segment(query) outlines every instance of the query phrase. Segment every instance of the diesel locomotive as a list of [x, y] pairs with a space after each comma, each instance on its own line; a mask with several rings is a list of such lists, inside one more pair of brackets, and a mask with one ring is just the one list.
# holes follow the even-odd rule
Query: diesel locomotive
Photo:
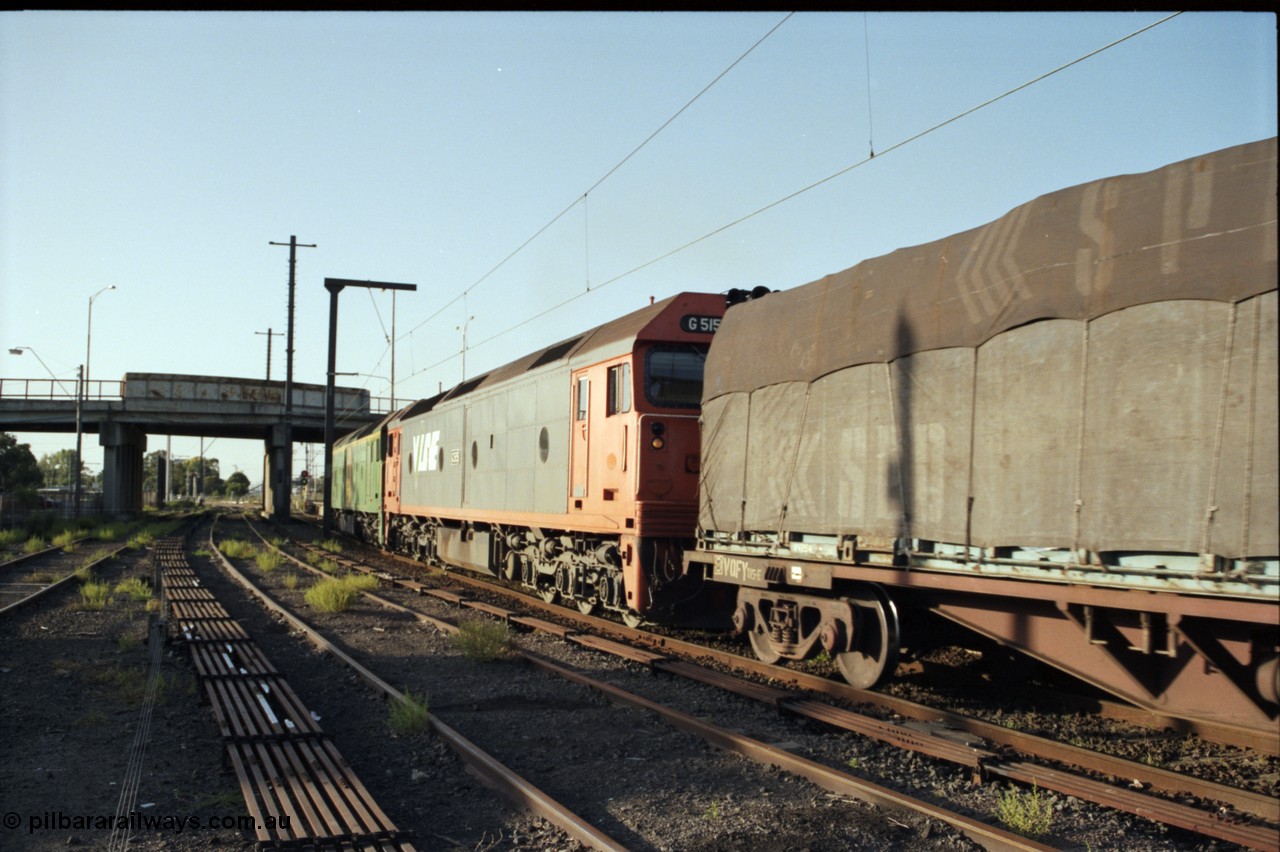
[[545, 599], [614, 613], [633, 623], [705, 611], [744, 632], [758, 657], [769, 662], [827, 654], [851, 684], [868, 688], [885, 681], [938, 615], [1146, 707], [1273, 730], [1280, 710], [1280, 547], [1278, 529], [1276, 139], [1221, 150], [1147, 173], [1105, 179], [1042, 196], [979, 228], [880, 257], [785, 292], [676, 295], [408, 406], [335, 444], [331, 518], [346, 532], [400, 553], [514, 580]]
[[698, 418], [706, 353], [727, 304], [724, 295], [684, 293], [653, 304], [410, 405], [334, 444], [333, 519], [342, 531], [403, 554], [517, 581], [549, 602], [558, 599], [587, 613], [599, 607], [636, 624], [641, 617], [659, 618], [682, 598], [682, 553], [691, 546], [696, 523], [699, 464]]

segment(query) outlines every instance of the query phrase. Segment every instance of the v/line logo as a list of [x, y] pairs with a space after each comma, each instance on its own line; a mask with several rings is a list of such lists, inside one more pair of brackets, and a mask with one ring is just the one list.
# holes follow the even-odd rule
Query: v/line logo
[[414, 472], [436, 471], [440, 469], [440, 431], [426, 432], [413, 436], [412, 444], [413, 448]]

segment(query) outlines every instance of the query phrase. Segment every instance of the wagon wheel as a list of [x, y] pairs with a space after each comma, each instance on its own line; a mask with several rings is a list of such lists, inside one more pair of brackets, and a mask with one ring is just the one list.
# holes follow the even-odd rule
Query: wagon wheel
[[754, 653], [761, 662], [772, 665], [780, 660], [782, 655], [774, 648], [765, 625], [757, 624], [748, 634]]
[[538, 588], [538, 595], [546, 603], [551, 604], [555, 602], [559, 594], [557, 589], [553, 586], [544, 586]]
[[643, 620], [639, 614], [631, 610], [620, 613], [624, 624], [631, 629], [635, 629], [639, 627]]
[[845, 597], [853, 608], [857, 618], [851, 650], [835, 654], [834, 659], [843, 677], [856, 688], [869, 689], [890, 678], [896, 669], [899, 655], [900, 637], [898, 617], [895, 605], [883, 591], [875, 586], [869, 586]]
[[597, 602], [587, 599], [578, 599], [576, 602], [577, 607], [580, 612], [585, 615], [591, 615], [596, 610]]

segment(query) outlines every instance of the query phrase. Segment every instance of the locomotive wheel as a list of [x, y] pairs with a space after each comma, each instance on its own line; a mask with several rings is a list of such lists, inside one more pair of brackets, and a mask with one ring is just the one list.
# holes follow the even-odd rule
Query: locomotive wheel
[[896, 607], [881, 589], [871, 586], [846, 597], [859, 617], [851, 651], [834, 654], [834, 659], [843, 677], [856, 688], [870, 689], [892, 676], [897, 666], [900, 642], [899, 624]]
[[768, 664], [777, 663], [781, 658], [781, 654], [774, 649], [766, 628], [762, 625], [758, 625], [748, 633], [755, 656], [762, 662]]

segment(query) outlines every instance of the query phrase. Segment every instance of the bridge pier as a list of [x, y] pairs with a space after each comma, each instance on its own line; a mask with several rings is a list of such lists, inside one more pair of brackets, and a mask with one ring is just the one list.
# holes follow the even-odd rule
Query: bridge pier
[[292, 487], [291, 478], [292, 446], [286, 439], [286, 428], [282, 423], [269, 428], [266, 434], [263, 479], [263, 513], [274, 520], [286, 521], [290, 518]]
[[105, 514], [115, 516], [139, 514], [142, 510], [143, 478], [143, 460], [146, 449], [147, 438], [145, 432], [137, 426], [105, 420], [100, 424], [99, 443], [104, 449], [103, 490], [103, 510]]

